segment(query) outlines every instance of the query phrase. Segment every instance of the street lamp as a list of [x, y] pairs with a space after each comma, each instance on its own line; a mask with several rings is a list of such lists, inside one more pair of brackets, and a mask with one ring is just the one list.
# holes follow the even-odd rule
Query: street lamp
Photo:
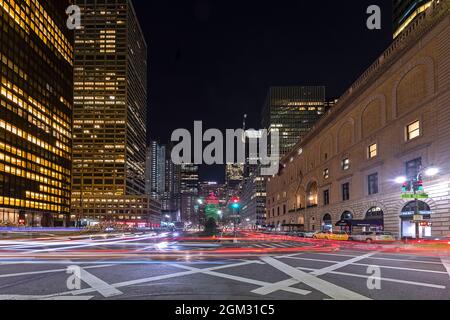
[[416, 176], [414, 177], [408, 177], [402, 176], [395, 178], [395, 182], [399, 184], [403, 184], [403, 187], [412, 189], [414, 197], [415, 205], [414, 219], [415, 227], [416, 239], [420, 239], [420, 232], [419, 225], [420, 221], [416, 217], [420, 215], [419, 198], [418, 191], [423, 191], [422, 178], [423, 174], [430, 177], [437, 175], [439, 173], [439, 169], [434, 167], [430, 167], [425, 169], [420, 168]]

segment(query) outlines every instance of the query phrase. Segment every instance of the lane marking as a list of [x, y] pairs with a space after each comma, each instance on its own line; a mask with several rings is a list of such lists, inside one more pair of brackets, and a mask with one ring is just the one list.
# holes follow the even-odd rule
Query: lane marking
[[[383, 278], [372, 277], [372, 279], [379, 279], [382, 281], [398, 283], [406, 284], [410, 285], [421, 286], [439, 289], [446, 289], [446, 287], [442, 285], [438, 285], [434, 284], [418, 282], [388, 278]], [[372, 276], [368, 275], [362, 275], [351, 273], [341, 272], [337, 271], [333, 271], [329, 273], [331, 274], [340, 275], [359, 278], [364, 278], [366, 279]], [[309, 268], [299, 267], [296, 269], [307, 271], [314, 271], [317, 269]]]
[[[394, 261], [405, 262], [421, 263], [428, 264], [432, 264], [441, 265], [441, 262], [431, 261], [418, 260], [400, 259], [391, 258], [379, 257], [375, 257], [373, 256], [369, 258], [371, 259], [382, 260]], [[318, 253], [308, 253], [306, 254], [321, 255], [341, 256], [344, 257], [359, 257], [359, 255], [351, 255], [337, 254], [317, 252]]]
[[90, 273], [83, 268], [80, 268], [81, 274], [81, 275], [80, 279], [86, 283], [98, 292], [104, 297], [106, 298], [115, 296], [120, 295], [124, 294], [123, 293], [111, 285], [99, 278]]
[[304, 289], [291, 288], [290, 286], [298, 283], [298, 280], [290, 279], [286, 280], [280, 285], [270, 283], [243, 277], [216, 272], [212, 271], [204, 270], [199, 269], [183, 265], [179, 265], [179, 267], [185, 269], [194, 271], [195, 270], [200, 270], [200, 274], [201, 273], [212, 276], [223, 278], [230, 280], [252, 284], [264, 288], [270, 288], [275, 285], [277, 286], [277, 289], [273, 291], [281, 290], [302, 295], [306, 295], [311, 293], [311, 291], [303, 290]]
[[449, 276], [450, 279], [450, 257], [446, 256], [442, 256], [441, 259], [441, 261], [447, 272]]
[[95, 296], [76, 296], [78, 297], [70, 296], [60, 296], [56, 297], [52, 296], [48, 296], [28, 295], [0, 295], [0, 300], [18, 300], [22, 301], [35, 300], [81, 300], [83, 301], [92, 299]]
[[345, 261], [339, 262], [335, 264], [330, 266], [313, 272], [311, 275], [318, 276], [323, 275], [332, 271], [342, 268], [351, 264], [370, 257], [377, 253], [378, 252], [372, 252]]
[[287, 288], [297, 284], [301, 282], [295, 279], [288, 279], [275, 283], [266, 285], [252, 291], [250, 292], [257, 294], [262, 295], [264, 296], [272, 293], [277, 291], [284, 290]]
[[[139, 279], [121, 282], [119, 283], [111, 284], [112, 287], [116, 288], [127, 287], [147, 283], [179, 277], [197, 274], [202, 273], [202, 271], [209, 271], [225, 269], [235, 267], [247, 265], [256, 263], [261, 262], [256, 260], [254, 261], [250, 261], [227, 265], [214, 267], [192, 271], [187, 271], [169, 274], [150, 277]], [[56, 293], [50, 296], [59, 296], [72, 295], [76, 296], [91, 293], [97, 291], [92, 288], [87, 288], [78, 290]], [[167, 264], [170, 266], [179, 266], [177, 265]]]
[[[16, 277], [21, 276], [34, 275], [51, 273], [66, 272], [68, 268], [66, 268], [62, 269], [45, 270], [39, 271], [25, 272], [19, 273], [5, 274], [1, 274], [0, 277], [1, 278]], [[84, 267], [84, 269], [89, 269], [104, 268], [113, 266], [115, 265], [110, 264], [109, 265], [105, 265], [91, 266]], [[73, 261], [72, 264], [74, 264]]]
[[280, 261], [270, 257], [262, 257], [261, 260], [297, 280], [317, 290], [334, 299], [339, 300], [370, 300], [369, 298], [347, 289], [333, 284], [317, 277], [313, 275], [306, 273], [295, 268]]
[[[408, 268], [391, 266], [381, 265], [376, 265], [381, 268], [392, 269], [409, 271], [413, 271], [429, 273], [446, 274], [448, 273], [444, 271], [437, 271], [433, 270], [423, 269]], [[299, 260], [312, 261], [330, 263], [336, 263], [336, 261], [330, 260], [315, 259], [309, 258], [293, 257], [286, 256], [280, 258]], [[352, 263], [351, 265], [369, 267], [374, 265], [372, 264], [356, 263]]]

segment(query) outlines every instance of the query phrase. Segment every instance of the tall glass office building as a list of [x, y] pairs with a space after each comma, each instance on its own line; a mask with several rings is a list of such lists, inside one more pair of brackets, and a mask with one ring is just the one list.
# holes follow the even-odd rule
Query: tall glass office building
[[325, 99], [325, 87], [320, 86], [314, 87], [274, 87], [270, 88], [263, 110], [262, 119], [262, 127], [270, 131], [275, 130], [279, 130], [280, 142], [280, 155], [281, 157], [290, 151], [298, 142], [303, 137], [307, 134], [312, 127], [328, 109], [329, 105]]
[[158, 205], [145, 194], [146, 130], [147, 108], [147, 46], [131, 0], [76, 0], [75, 3], [80, 6], [82, 15], [82, 26], [75, 34], [75, 42], [74, 125], [73, 178], [73, 192], [72, 205], [79, 219], [84, 222], [115, 221], [130, 224], [158, 223]]
[[70, 186], [71, 164], [73, 84], [73, 32], [66, 27], [67, 16], [65, 12], [70, 0], [0, 0], [0, 68], [1, 72], [0, 105], [0, 225], [65, 226], [70, 219]]

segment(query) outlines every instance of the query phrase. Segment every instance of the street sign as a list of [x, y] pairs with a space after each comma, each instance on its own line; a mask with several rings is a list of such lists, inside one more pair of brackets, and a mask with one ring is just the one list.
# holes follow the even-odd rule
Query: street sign
[[429, 199], [429, 195], [425, 193], [415, 194], [415, 195], [412, 193], [404, 193], [406, 194], [402, 194], [401, 198], [404, 199]]
[[419, 214], [420, 215], [414, 215], [413, 217], [413, 221], [418, 222], [423, 221], [423, 215]]

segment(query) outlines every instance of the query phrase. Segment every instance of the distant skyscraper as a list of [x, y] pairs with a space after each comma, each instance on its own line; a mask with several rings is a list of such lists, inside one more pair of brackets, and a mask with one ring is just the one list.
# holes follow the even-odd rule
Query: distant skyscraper
[[73, 207], [77, 215], [97, 220], [118, 220], [127, 223], [156, 223], [159, 219], [158, 205], [145, 195], [146, 130], [147, 98], [147, 46], [136, 16], [131, 0], [105, 1], [76, 0], [82, 11], [82, 28], [75, 32], [75, 83], [74, 128]]
[[1, 0], [0, 5], [0, 72], [1, 76], [0, 99], [0, 223], [20, 224], [38, 226], [56, 226], [69, 225], [70, 209], [72, 141], [73, 71], [73, 32], [66, 27], [67, 16], [65, 12], [71, 1], [65, 0], [52, 1], [44, 0], [19, 1], [15, 0]]
[[413, 20], [425, 12], [432, 4], [433, 0], [393, 0], [393, 15], [394, 35], [394, 39], [404, 30], [410, 25]]
[[244, 164], [240, 164], [234, 163], [232, 164], [227, 164], [225, 168], [226, 172], [225, 173], [225, 184], [228, 191], [228, 196], [230, 197], [234, 195], [239, 191], [239, 187], [244, 177]]
[[325, 87], [272, 87], [269, 91], [263, 110], [262, 117], [262, 127], [270, 132], [273, 130], [278, 130], [280, 139], [280, 155], [281, 157], [290, 151], [297, 143], [302, 138], [307, 134], [312, 127], [321, 117], [327, 110], [327, 104], [325, 100]]
[[146, 193], [150, 195], [153, 199], [159, 199], [161, 195], [165, 190], [166, 168], [166, 145], [161, 145], [156, 141], [152, 140], [147, 150], [146, 161]]
[[189, 221], [193, 223], [197, 222], [196, 210], [197, 202], [199, 194], [199, 173], [197, 165], [189, 164], [182, 164], [180, 170], [180, 183], [181, 205], [181, 219], [184, 223]]

